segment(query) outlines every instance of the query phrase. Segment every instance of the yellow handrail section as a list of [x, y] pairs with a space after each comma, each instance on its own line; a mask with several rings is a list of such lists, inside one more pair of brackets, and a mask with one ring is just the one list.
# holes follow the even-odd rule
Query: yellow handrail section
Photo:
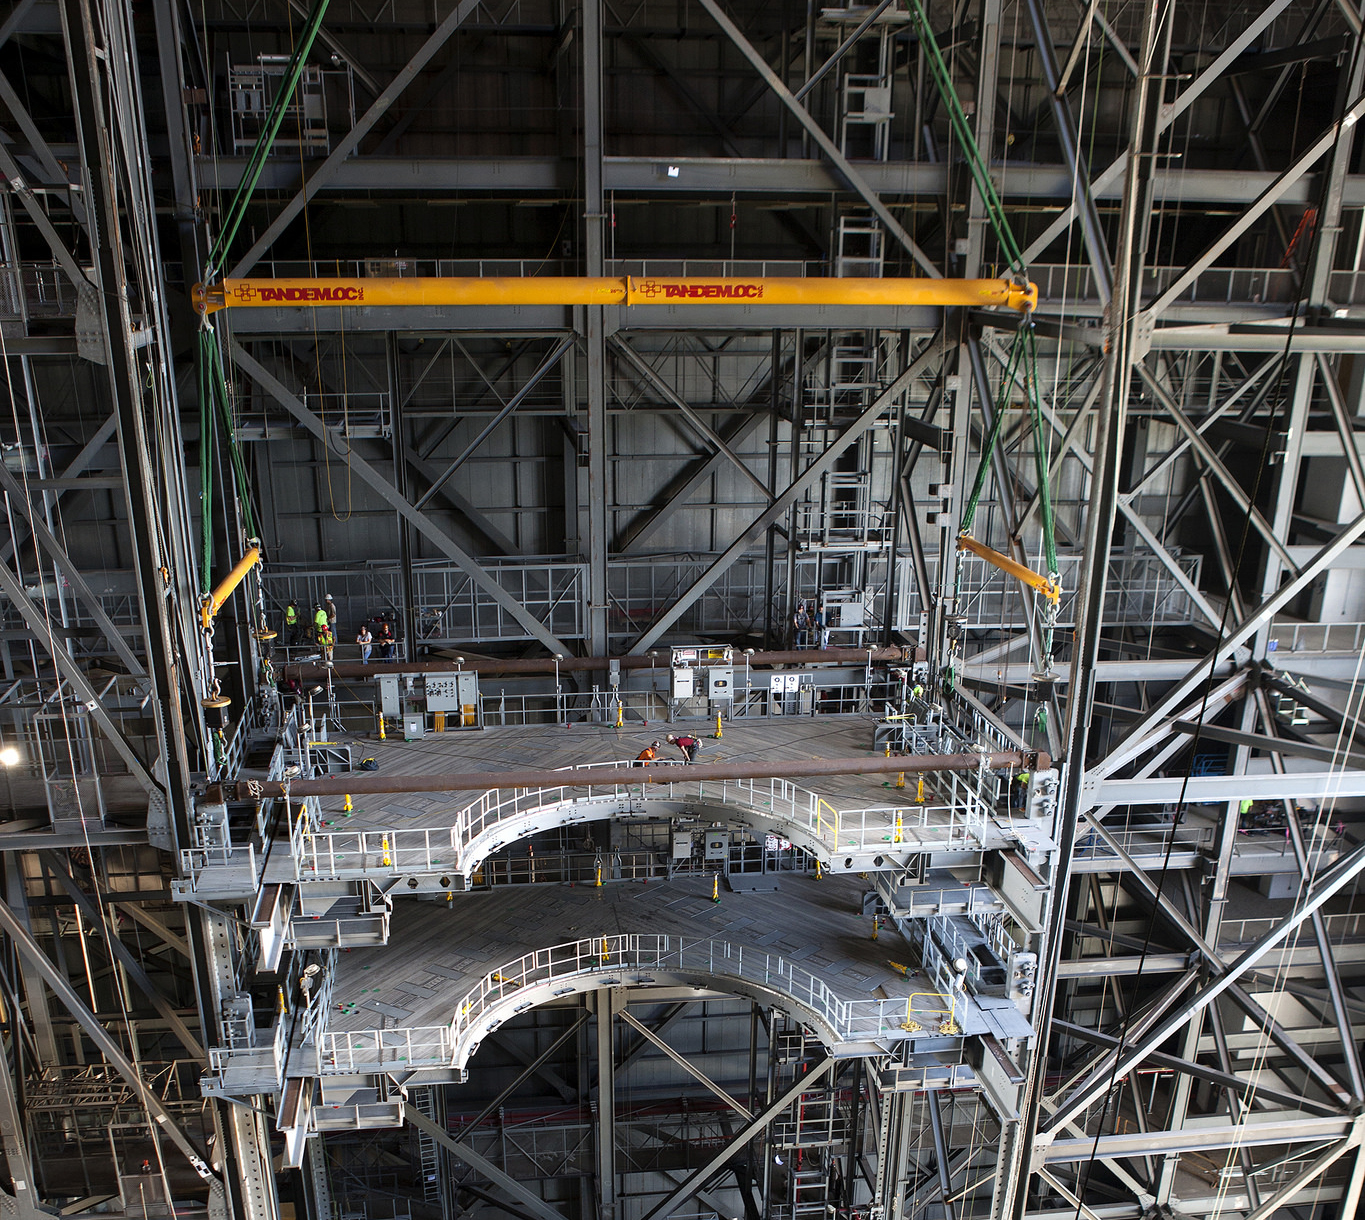
[[969, 551], [992, 565], [1040, 591], [1046, 598], [1054, 603], [1059, 601], [1063, 589], [1047, 577], [1035, 572], [1007, 556], [979, 542], [968, 535], [964, 534], [958, 536], [957, 549]]
[[1006, 308], [1028, 313], [1039, 303], [1037, 285], [1006, 279], [862, 278], [801, 278], [513, 277], [369, 277], [349, 279], [335, 278], [226, 279], [216, 285], [196, 285], [192, 293], [197, 311], [210, 314], [226, 308], [553, 305], [678, 305], [719, 304], [768, 305], [949, 306], [975, 308]]
[[[838, 845], [840, 819], [839, 811], [823, 798], [817, 798], [816, 813], [816, 825], [817, 833], [823, 837], [826, 825], [830, 830], [834, 847]], [[826, 821], [821, 812], [822, 807], [829, 810], [833, 820]]]
[[[934, 992], [911, 993], [906, 1002], [906, 1016], [901, 1028], [907, 1032], [916, 1032], [925, 1028], [921, 1018], [930, 1019], [937, 1018], [939, 1035], [950, 1036], [960, 1033], [960, 1027], [956, 1021], [956, 997]], [[917, 1000], [937, 1001], [929, 1004], [916, 1004]]]
[[261, 558], [259, 547], [253, 546], [211, 593], [203, 598], [201, 604], [201, 625], [205, 631], [210, 629], [213, 619], [232, 593]]

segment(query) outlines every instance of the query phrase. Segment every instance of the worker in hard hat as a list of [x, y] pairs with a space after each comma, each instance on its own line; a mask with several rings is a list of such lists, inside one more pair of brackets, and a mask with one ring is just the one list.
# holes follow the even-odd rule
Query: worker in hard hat
[[298, 644], [301, 636], [301, 618], [299, 609], [294, 599], [290, 599], [285, 609], [284, 620], [288, 633], [286, 638], [288, 646], [294, 646]]
[[322, 631], [329, 626], [327, 613], [321, 603], [316, 603], [313, 610], [312, 621], [312, 630], [315, 641], [320, 642]]
[[335, 634], [337, 618], [337, 606], [329, 592], [324, 599], [324, 606], [327, 616], [328, 625], [332, 628]]
[[324, 664], [332, 664], [335, 641], [334, 633], [330, 625], [324, 623], [318, 630], [317, 640], [321, 650]]
[[675, 745], [681, 753], [685, 763], [693, 763], [696, 752], [701, 748], [701, 741], [690, 735], [678, 735], [668, 734], [667, 739], [668, 743]]
[[640, 766], [648, 766], [659, 757], [658, 752], [662, 748], [663, 744], [660, 740], [655, 740], [638, 755], [635, 761], [635, 765]]

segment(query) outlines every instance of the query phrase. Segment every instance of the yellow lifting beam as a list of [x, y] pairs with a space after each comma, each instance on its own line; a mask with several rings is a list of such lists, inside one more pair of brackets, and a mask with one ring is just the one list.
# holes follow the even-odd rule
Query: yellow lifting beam
[[226, 601], [248, 573], [261, 559], [259, 546], [252, 546], [243, 557], [212, 592], [204, 597], [201, 604], [201, 624], [205, 632], [211, 628], [213, 619]]
[[1038, 290], [1034, 284], [1005, 279], [868, 278], [718, 278], [578, 277], [434, 278], [377, 277], [350, 279], [226, 279], [214, 286], [195, 285], [194, 304], [202, 314], [226, 308], [553, 305], [692, 305], [696, 304], [916, 306], [996, 307], [1028, 312], [1037, 306]]
[[1047, 577], [1035, 572], [1007, 556], [985, 545], [965, 534], [960, 534], [957, 541], [958, 550], [970, 551], [994, 566], [1041, 592], [1046, 598], [1054, 603], [1059, 602], [1062, 589]]

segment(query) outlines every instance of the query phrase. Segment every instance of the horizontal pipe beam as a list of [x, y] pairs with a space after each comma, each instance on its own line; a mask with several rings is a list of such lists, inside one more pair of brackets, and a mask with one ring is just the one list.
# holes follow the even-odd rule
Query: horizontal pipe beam
[[1038, 303], [1038, 287], [1005, 279], [869, 278], [792, 277], [743, 279], [739, 278], [529, 277], [413, 277], [226, 279], [214, 286], [196, 285], [192, 295], [198, 311], [211, 314], [225, 308], [326, 307], [585, 305], [676, 305], [732, 303], [761, 306], [824, 305], [982, 307], [1031, 311]]
[[[465, 668], [476, 671], [482, 676], [502, 676], [548, 674], [556, 672], [556, 663], [553, 657], [510, 659], [495, 659], [470, 656], [462, 666], [451, 660], [383, 663], [337, 662], [330, 667], [319, 665], [300, 665], [301, 676], [324, 677], [329, 669], [334, 676], [352, 678], [371, 677], [384, 674], [452, 673]], [[777, 666], [824, 664], [909, 664], [924, 659], [924, 650], [885, 647], [872, 649], [840, 648], [754, 652], [749, 658], [751, 668]], [[558, 671], [609, 671], [615, 661], [621, 670], [657, 668], [667, 670], [670, 664], [668, 655], [661, 649], [659, 656], [631, 655], [616, 657], [566, 657], [558, 662]], [[741, 654], [734, 659], [736, 664], [743, 663]]]
[[778, 777], [785, 778], [854, 774], [920, 773], [1012, 768], [1046, 770], [1052, 765], [1047, 753], [1017, 750], [988, 753], [894, 756], [872, 755], [861, 758], [785, 760], [704, 765], [679, 764], [575, 770], [532, 770], [396, 776], [352, 773], [287, 783], [265, 782], [251, 790], [265, 797], [316, 796], [493, 790], [526, 788], [597, 787], [624, 784], [661, 784]]

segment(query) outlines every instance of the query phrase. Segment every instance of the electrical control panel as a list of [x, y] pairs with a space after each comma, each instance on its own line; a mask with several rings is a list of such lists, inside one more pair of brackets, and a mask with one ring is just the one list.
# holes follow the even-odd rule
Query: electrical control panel
[[478, 674], [472, 671], [464, 671], [456, 673], [428, 674], [424, 676], [424, 689], [427, 710], [431, 712], [458, 712], [465, 708], [474, 706], [478, 700]]

